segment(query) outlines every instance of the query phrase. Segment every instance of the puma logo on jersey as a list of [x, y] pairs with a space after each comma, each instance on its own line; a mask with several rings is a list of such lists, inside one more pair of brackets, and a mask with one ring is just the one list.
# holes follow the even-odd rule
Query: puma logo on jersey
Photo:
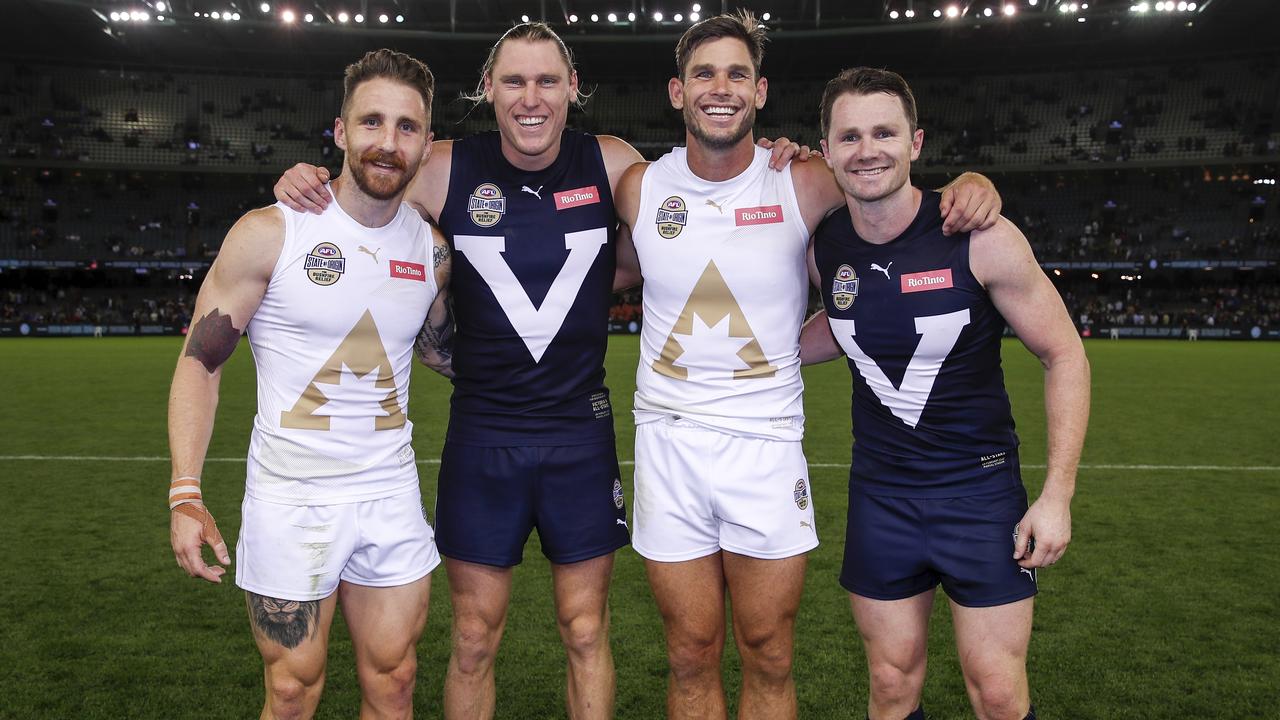
[[870, 267], [873, 270], [881, 272], [885, 275], [886, 279], [891, 279], [889, 272], [889, 268], [894, 264], [892, 260], [888, 266], [882, 267], [877, 263], [872, 263]]
[[778, 369], [769, 363], [741, 307], [715, 264], [711, 260], [694, 287], [652, 367], [658, 373], [677, 380], [688, 380], [691, 372], [703, 376], [730, 376], [734, 379], [773, 377]]
[[801, 520], [803, 521], [799, 521], [800, 526], [803, 527], [808, 528], [812, 530], [813, 526], [809, 523], [805, 521]]
[[506, 239], [502, 236], [455, 235], [454, 240], [455, 249], [467, 259], [486, 283], [514, 329], [524, 342], [535, 363], [539, 362], [564, 323], [569, 310], [576, 300], [586, 277], [609, 237], [604, 227], [564, 234], [564, 242], [569, 254], [539, 307], [535, 307], [524, 286], [515, 275], [503, 255], [506, 250]]
[[1034, 569], [1024, 568], [1019, 567], [1019, 572], [1028, 575], [1028, 576], [1034, 584], [1036, 582], [1036, 578]]
[[629, 528], [626, 521], [622, 519], [615, 518], [615, 521], [616, 525], [620, 525], [629, 529]]
[[540, 186], [535, 190], [526, 185], [522, 185], [521, 191], [534, 195], [537, 199], [541, 200], [540, 192], [544, 186]]
[[719, 213], [723, 214], [723, 209], [719, 204], [714, 201], [710, 199], [706, 199], [705, 202], [706, 205], [716, 208]]
[[360, 252], [370, 255], [376, 263], [378, 261], [377, 254], [380, 250], [380, 247], [376, 250], [372, 251], [368, 250], [365, 246], [361, 245], [356, 249]]

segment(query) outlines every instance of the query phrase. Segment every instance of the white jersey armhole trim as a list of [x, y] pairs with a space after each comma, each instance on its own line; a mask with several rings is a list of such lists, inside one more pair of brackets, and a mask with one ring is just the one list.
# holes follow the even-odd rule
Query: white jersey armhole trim
[[792, 225], [797, 229], [803, 248], [807, 249], [810, 234], [803, 218], [790, 165], [788, 165], [782, 179], [786, 190], [787, 200], [790, 204], [790, 214]]

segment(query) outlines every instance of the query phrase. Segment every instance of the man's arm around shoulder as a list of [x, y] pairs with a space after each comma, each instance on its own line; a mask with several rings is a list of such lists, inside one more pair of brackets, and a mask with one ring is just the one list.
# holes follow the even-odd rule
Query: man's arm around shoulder
[[168, 427], [172, 462], [171, 488], [182, 488], [177, 500], [171, 495], [171, 533], [171, 542], [178, 564], [191, 576], [218, 583], [225, 569], [219, 566], [206, 566], [201, 555], [202, 544], [211, 544], [220, 563], [230, 563], [229, 553], [201, 500], [199, 483], [217, 406], [221, 369], [234, 351], [247, 324], [259, 306], [281, 251], [285, 234], [282, 210], [272, 207], [249, 212], [232, 227], [199, 292], [191, 325], [175, 369], [169, 399]]
[[[1022, 342], [1045, 366], [1045, 404], [1048, 427], [1048, 466], [1043, 492], [1022, 519], [1015, 556], [1024, 568], [1042, 567], [1058, 561], [1070, 540], [1070, 501], [1074, 493], [1077, 469], [1088, 422], [1090, 399], [1090, 368], [1083, 346], [1057, 290], [1039, 266], [1025, 237], [1008, 219], [1001, 218], [991, 229], [971, 234], [970, 265], [975, 276], [986, 288], [994, 304]], [[1032, 536], [1037, 540], [1033, 554], [1026, 554], [1027, 542]]]

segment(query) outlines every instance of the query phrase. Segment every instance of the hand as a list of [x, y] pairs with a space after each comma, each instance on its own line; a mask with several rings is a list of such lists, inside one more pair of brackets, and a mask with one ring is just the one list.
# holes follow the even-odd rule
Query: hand
[[[1062, 557], [1071, 539], [1070, 502], [1041, 496], [1028, 510], [1019, 523], [1013, 557], [1023, 569], [1038, 568], [1052, 565]], [[1027, 554], [1027, 547], [1031, 538], [1035, 540], [1034, 552]]]
[[331, 178], [328, 168], [299, 163], [286, 171], [273, 188], [276, 199], [295, 211], [321, 214], [333, 198], [324, 185]]
[[982, 175], [974, 173], [965, 173], [943, 188], [940, 206], [941, 215], [944, 219], [943, 230], [944, 235], [950, 235], [956, 232], [970, 232], [976, 230], [985, 230], [991, 228], [999, 219], [1002, 203], [1001, 197], [989, 179]]
[[776, 140], [761, 138], [757, 141], [757, 145], [763, 148], [772, 150], [769, 167], [775, 170], [781, 170], [793, 161], [806, 162], [813, 157], [820, 157], [821, 153], [816, 150], [812, 150], [806, 145], [800, 145], [784, 137]]
[[208, 544], [213, 550], [217, 560], [225, 565], [231, 563], [227, 548], [211, 515], [202, 503], [186, 503], [171, 510], [171, 545], [178, 563], [191, 577], [199, 577], [211, 583], [220, 583], [226, 568], [218, 565], [206, 566], [201, 553], [203, 544]]

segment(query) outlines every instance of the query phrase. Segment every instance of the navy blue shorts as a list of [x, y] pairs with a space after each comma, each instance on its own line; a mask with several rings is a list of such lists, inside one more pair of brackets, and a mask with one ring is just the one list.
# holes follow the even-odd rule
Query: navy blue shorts
[[523, 549], [532, 529], [537, 528], [543, 553], [553, 563], [566, 564], [602, 556], [628, 544], [629, 536], [614, 440], [600, 443], [570, 446], [482, 447], [446, 441], [442, 455], [436, 507], [436, 544], [441, 554], [448, 558], [503, 567], [515, 566], [522, 561]]
[[1025, 489], [1020, 485], [993, 493], [956, 498], [906, 498], [867, 494], [851, 484], [841, 586], [855, 594], [877, 600], [901, 600], [931, 590], [941, 583], [949, 598], [965, 607], [984, 607], [1008, 604], [1037, 594], [1035, 571], [1022, 569], [1012, 558], [1014, 547], [1013, 531], [1028, 507]]

